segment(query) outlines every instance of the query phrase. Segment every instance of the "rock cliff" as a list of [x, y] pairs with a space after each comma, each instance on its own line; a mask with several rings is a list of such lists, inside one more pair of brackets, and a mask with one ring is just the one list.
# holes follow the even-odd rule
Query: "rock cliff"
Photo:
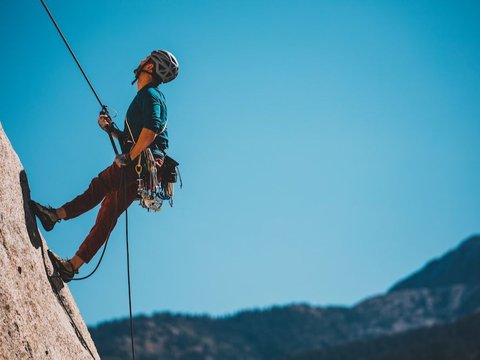
[[28, 206], [30, 192], [26, 174], [0, 123], [0, 283], [0, 359], [53, 359], [57, 360], [74, 359], [100, 359], [92, 339], [67, 286], [57, 278], [50, 277], [53, 271], [46, 252], [47, 246], [37, 227], [35, 219]]

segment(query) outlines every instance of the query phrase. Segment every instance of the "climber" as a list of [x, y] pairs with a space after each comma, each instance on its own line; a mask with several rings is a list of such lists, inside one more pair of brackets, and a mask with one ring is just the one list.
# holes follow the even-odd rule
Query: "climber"
[[97, 216], [95, 224], [73, 257], [69, 259], [63, 259], [55, 255], [52, 260], [63, 281], [69, 283], [82, 265], [89, 262], [108, 238], [116, 223], [118, 218], [137, 197], [137, 180], [138, 176], [135, 169], [139, 155], [148, 148], [152, 151], [158, 169], [164, 162], [168, 145], [167, 120], [167, 113], [164, 96], [158, 88], [160, 84], [170, 82], [178, 76], [179, 64], [173, 54], [164, 50], [156, 50], [140, 62], [134, 73], [138, 91], [127, 111], [124, 127], [124, 131], [120, 131], [113, 123], [107, 114], [101, 114], [98, 119], [98, 124], [103, 130], [117, 138], [121, 144], [122, 154], [116, 156], [113, 163], [101, 172], [93, 179], [85, 192], [58, 208], [42, 205], [32, 200], [30, 204], [32, 209], [46, 231], [51, 231], [57, 222], [74, 218], [90, 210], [101, 202], [101, 206]]

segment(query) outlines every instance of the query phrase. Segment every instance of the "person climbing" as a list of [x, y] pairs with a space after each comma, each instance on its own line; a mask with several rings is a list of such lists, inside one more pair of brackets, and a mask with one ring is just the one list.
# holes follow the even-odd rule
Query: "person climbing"
[[102, 171], [90, 183], [85, 192], [58, 208], [43, 205], [31, 200], [30, 206], [46, 231], [51, 231], [58, 222], [74, 218], [90, 210], [100, 203], [101, 205], [94, 226], [71, 259], [63, 259], [52, 253], [51, 258], [63, 281], [68, 282], [72, 280], [82, 265], [89, 262], [108, 238], [116, 224], [118, 218], [130, 205], [137, 197], [137, 182], [138, 176], [136, 170], [137, 160], [145, 150], [151, 149], [158, 170], [163, 165], [168, 147], [167, 118], [167, 112], [164, 95], [159, 89], [159, 85], [173, 80], [178, 76], [179, 65], [174, 55], [165, 50], [156, 50], [140, 62], [134, 73], [138, 91], [127, 111], [124, 126], [124, 131], [120, 131], [113, 123], [107, 114], [101, 114], [98, 119], [99, 127], [119, 140], [122, 150], [122, 154], [116, 156], [113, 163]]

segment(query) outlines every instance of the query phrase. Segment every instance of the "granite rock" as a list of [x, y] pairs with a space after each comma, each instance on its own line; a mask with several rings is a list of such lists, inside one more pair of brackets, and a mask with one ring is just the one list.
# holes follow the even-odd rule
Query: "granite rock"
[[53, 359], [57, 360], [100, 359], [89, 332], [68, 288], [60, 279], [49, 276], [54, 272], [47, 255], [47, 245], [39, 230], [35, 219], [28, 206], [30, 192], [26, 174], [0, 123], [0, 305], [0, 359]]

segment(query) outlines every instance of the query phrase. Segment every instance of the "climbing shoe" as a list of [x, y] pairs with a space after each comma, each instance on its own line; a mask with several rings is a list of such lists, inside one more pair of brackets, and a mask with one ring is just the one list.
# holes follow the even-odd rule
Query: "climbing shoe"
[[72, 280], [76, 273], [78, 275], [78, 270], [74, 268], [74, 267], [70, 260], [61, 258], [50, 250], [48, 250], [48, 255], [55, 269], [58, 273], [63, 281], [63, 282], [67, 283]]
[[57, 222], [61, 221], [56, 214], [56, 210], [49, 206], [46, 207], [30, 199], [30, 206], [35, 215], [38, 217], [43, 226], [46, 231], [51, 231]]

